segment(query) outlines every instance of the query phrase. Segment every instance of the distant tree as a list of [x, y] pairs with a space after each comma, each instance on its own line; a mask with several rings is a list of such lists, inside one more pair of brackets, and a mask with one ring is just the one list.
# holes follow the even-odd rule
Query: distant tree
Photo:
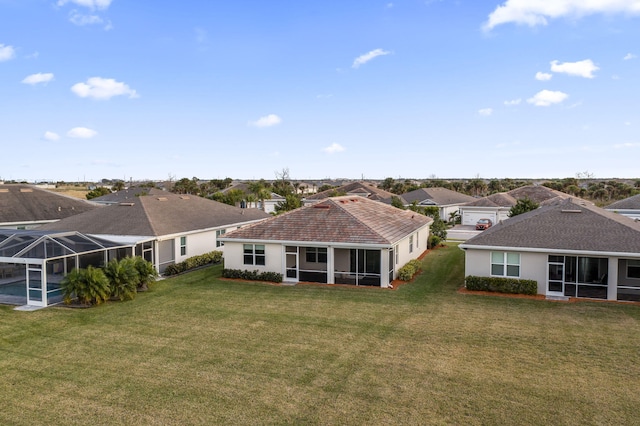
[[276, 204], [275, 208], [276, 214], [278, 214], [293, 210], [302, 206], [302, 203], [299, 197], [294, 194], [289, 194], [285, 196], [285, 200], [280, 202]]
[[516, 204], [510, 210], [508, 216], [512, 217], [537, 209], [540, 205], [527, 197], [517, 200]]
[[327, 184], [323, 184], [318, 188], [317, 192], [322, 192], [335, 188], [334, 186]]
[[112, 190], [115, 191], [120, 191], [124, 189], [125, 189], [125, 185], [123, 181], [119, 180], [116, 180], [112, 185]]
[[193, 179], [183, 178], [176, 182], [173, 187], [172, 192], [179, 194], [188, 194], [197, 195], [201, 192], [198, 183], [198, 178], [196, 177], [191, 178]]
[[285, 197], [290, 194], [294, 194], [294, 188], [290, 181], [289, 168], [284, 168], [280, 171], [275, 172], [276, 179], [273, 184], [273, 192]]
[[89, 191], [86, 195], [87, 200], [91, 200], [91, 199], [103, 196], [111, 193], [111, 192], [108, 188], [104, 187], [98, 187], [93, 190]]
[[388, 177], [383, 180], [383, 182], [378, 187], [386, 191], [391, 192], [391, 190], [393, 187], [395, 182], [393, 178], [389, 177]]
[[391, 205], [394, 207], [401, 209], [405, 209], [404, 203], [402, 201], [398, 196], [392, 196], [391, 199]]

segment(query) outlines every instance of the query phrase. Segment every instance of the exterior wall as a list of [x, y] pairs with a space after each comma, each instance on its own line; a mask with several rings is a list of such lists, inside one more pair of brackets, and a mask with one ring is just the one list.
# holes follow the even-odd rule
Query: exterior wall
[[224, 261], [224, 267], [228, 269], [255, 270], [261, 272], [270, 271], [268, 272], [284, 273], [282, 265], [283, 265], [283, 246], [279, 244], [265, 244], [265, 265], [244, 265], [244, 242], [230, 242], [225, 242]]
[[[429, 226], [426, 226], [417, 231], [401, 240], [395, 245], [398, 247], [398, 255], [397, 257], [398, 261], [395, 266], [394, 270], [396, 271], [411, 260], [417, 258], [427, 250], [427, 245], [429, 233]], [[412, 253], [409, 250], [409, 241], [412, 234], [414, 238], [413, 249]]]
[[[174, 237], [175, 262], [178, 263], [183, 261], [190, 257], [202, 254], [216, 250], [216, 230], [210, 230], [203, 232], [183, 235]], [[180, 245], [180, 240], [182, 236], [186, 236], [186, 254], [181, 256]]]
[[[540, 253], [519, 252], [514, 250], [509, 253], [520, 253], [520, 279], [536, 280], [538, 284], [538, 294], [545, 294], [547, 285], [547, 255]], [[491, 250], [465, 249], [465, 276], [471, 275], [476, 276], [487, 277], [491, 277]]]
[[480, 207], [468, 206], [470, 207], [461, 206], [459, 209], [462, 219], [462, 225], [475, 225], [479, 218], [488, 218], [492, 220], [494, 224], [498, 223], [509, 218], [508, 213], [509, 215], [510, 208], [502, 207]]

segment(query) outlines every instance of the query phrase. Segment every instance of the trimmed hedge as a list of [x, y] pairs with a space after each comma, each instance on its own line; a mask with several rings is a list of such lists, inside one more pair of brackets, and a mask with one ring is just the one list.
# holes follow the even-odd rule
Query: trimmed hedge
[[502, 293], [516, 294], [537, 295], [537, 282], [538, 281], [512, 278], [492, 277], [467, 276], [465, 280], [465, 285], [468, 290], [497, 292]]
[[416, 273], [420, 272], [421, 266], [421, 261], [417, 259], [413, 259], [398, 270], [398, 274], [397, 279], [404, 281], [410, 281]]
[[220, 263], [222, 260], [222, 251], [213, 251], [202, 255], [200, 255], [191, 257], [182, 262], [176, 264], [168, 265], [164, 271], [164, 275], [167, 276], [179, 274], [205, 265]]
[[251, 271], [247, 270], [233, 269], [223, 269], [222, 273], [222, 277], [227, 278], [241, 279], [245, 280], [256, 281], [264, 281], [268, 282], [281, 283], [283, 280], [283, 275], [279, 273], [266, 271], [264, 272], [260, 272], [257, 270]]

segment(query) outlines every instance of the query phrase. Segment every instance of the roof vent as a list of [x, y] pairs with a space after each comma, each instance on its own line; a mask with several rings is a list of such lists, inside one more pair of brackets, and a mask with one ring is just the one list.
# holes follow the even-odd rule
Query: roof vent
[[134, 206], [134, 203], [130, 202], [122, 202], [118, 204], [121, 206]]
[[328, 209], [331, 207], [328, 205], [324, 204], [321, 204], [317, 205], [313, 205], [313, 208], [322, 209]]
[[582, 210], [576, 210], [564, 209], [560, 211], [563, 213], [582, 213]]
[[183, 195], [179, 197], [182, 198], [180, 199], [186, 200], [190, 199], [190, 197], [185, 195]]
[[0, 188], [0, 193], [7, 193], [10, 191], [6, 188], [2, 188], [1, 190]]
[[166, 197], [158, 197], [157, 200], [160, 201], [166, 201], [169, 199]]
[[33, 190], [29, 188], [22, 188], [21, 187], [20, 192], [25, 193], [29, 193], [33, 192]]

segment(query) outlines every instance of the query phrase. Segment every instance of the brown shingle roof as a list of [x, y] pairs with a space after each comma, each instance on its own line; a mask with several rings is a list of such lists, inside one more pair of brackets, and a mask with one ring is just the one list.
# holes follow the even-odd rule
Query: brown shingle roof
[[590, 204], [568, 199], [561, 203], [546, 206], [506, 220], [496, 225], [467, 241], [463, 246], [488, 246], [588, 251], [595, 252], [640, 253], [640, 223], [629, 218], [601, 209]]
[[180, 195], [169, 193], [164, 193], [159, 196], [140, 196], [130, 202], [105, 207], [80, 215], [40, 227], [39, 229], [54, 230], [71, 230], [89, 234], [155, 236], [160, 236], [202, 229], [206, 229], [263, 219], [271, 216], [258, 209], [242, 209], [192, 195]]
[[23, 222], [31, 222], [57, 220], [92, 210], [99, 209], [100, 207], [83, 200], [71, 197], [23, 184], [1, 184], [0, 189], [0, 223]]
[[393, 244], [431, 222], [432, 219], [414, 212], [403, 210], [358, 196], [344, 196], [330, 198], [307, 207], [303, 207], [248, 227], [242, 228], [226, 234], [223, 238], [233, 240], [257, 240], [368, 244]]

